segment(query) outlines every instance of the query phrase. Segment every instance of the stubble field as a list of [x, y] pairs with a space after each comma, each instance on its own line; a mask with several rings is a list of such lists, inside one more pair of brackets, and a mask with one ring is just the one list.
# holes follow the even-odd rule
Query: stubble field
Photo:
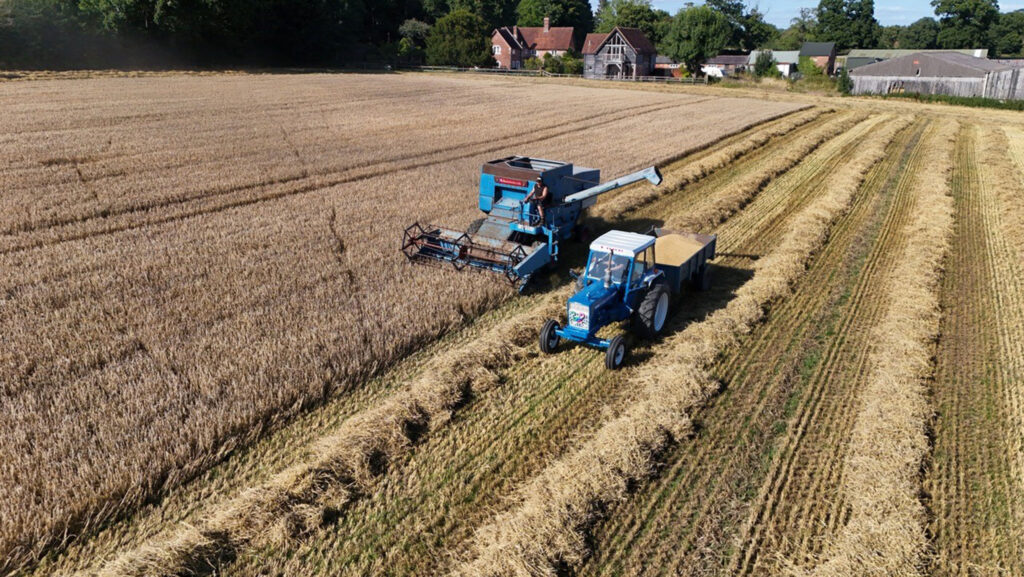
[[[242, 75], [55, 80], [0, 84], [5, 121], [0, 137], [0, 341], [0, 574], [224, 575], [530, 575], [1019, 574], [1024, 572], [1024, 312], [1024, 122], [1012, 115], [839, 99], [827, 104], [744, 98], [713, 90], [676, 92], [424, 75]], [[638, 185], [604, 196], [589, 216], [590, 228], [641, 230], [652, 224], [719, 234], [714, 288], [680, 297], [666, 337], [636, 345], [624, 371], [607, 372], [600, 352], [580, 347], [541, 357], [535, 351], [542, 320], [561, 315], [570, 287], [561, 280], [523, 297], [490, 277], [408, 265], [396, 248], [402, 228], [416, 220], [463, 228], [476, 217], [476, 178], [481, 162], [517, 152], [602, 168], [605, 179], [656, 163], [666, 176], [661, 188]]]

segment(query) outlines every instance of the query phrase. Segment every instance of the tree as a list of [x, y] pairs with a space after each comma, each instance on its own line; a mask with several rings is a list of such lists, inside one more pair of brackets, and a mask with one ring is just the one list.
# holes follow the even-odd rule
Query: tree
[[937, 39], [939, 31], [939, 24], [935, 19], [928, 17], [924, 17], [911, 24], [901, 31], [898, 37], [899, 48], [904, 49], [933, 49], [937, 47]]
[[594, 20], [591, 6], [588, 0], [520, 0], [517, 8], [518, 26], [542, 26], [545, 17], [549, 17], [552, 26], [573, 27], [576, 44], [580, 44], [585, 34], [594, 29]]
[[778, 68], [777, 63], [771, 51], [764, 50], [760, 52], [755, 60], [754, 71], [755, 76], [759, 78], [770, 77], [780, 77], [781, 73]]
[[1024, 36], [1024, 12], [1020, 10], [1000, 15], [997, 22], [990, 28], [990, 44], [995, 50], [997, 55], [1003, 56], [1020, 55]]
[[416, 45], [424, 45], [430, 30], [430, 25], [422, 21], [414, 19], [408, 19], [399, 26], [399, 33], [403, 38], [408, 39]]
[[798, 17], [792, 19], [790, 27], [781, 33], [778, 39], [772, 44], [772, 48], [779, 50], [798, 50], [802, 45], [805, 42], [814, 40], [818, 24], [817, 13], [817, 9], [811, 8], [801, 8]]
[[729, 47], [744, 50], [752, 50], [766, 45], [778, 34], [778, 30], [764, 20], [764, 16], [757, 7], [747, 10], [744, 2], [740, 0], [707, 0], [706, 5], [724, 15], [728, 21], [731, 29], [730, 37], [726, 45]]
[[726, 19], [730, 28], [730, 35], [726, 43], [726, 46], [738, 48], [744, 43], [744, 5], [742, 0], [706, 0], [705, 5], [722, 14]]
[[904, 26], [895, 25], [891, 26], [884, 26], [880, 27], [879, 32], [878, 48], [887, 49], [900, 48], [900, 36], [905, 30]]
[[932, 0], [932, 4], [939, 19], [940, 29], [937, 38], [938, 47], [951, 49], [966, 48], [990, 47], [989, 30], [999, 17], [997, 0]]
[[481, 17], [466, 10], [457, 10], [438, 20], [433, 27], [427, 39], [426, 55], [428, 63], [432, 65], [448, 65], [465, 67], [484, 66], [493, 66], [493, 60], [488, 39], [488, 25]]
[[844, 67], [839, 76], [837, 83], [837, 88], [840, 93], [846, 95], [851, 94], [853, 87], [853, 83], [851, 78], [850, 78], [848, 70]]
[[818, 22], [816, 34], [819, 40], [835, 42], [838, 50], [847, 50], [852, 48], [873, 47], [877, 45], [879, 36], [879, 26], [877, 21], [874, 17], [874, 0], [821, 0], [818, 7]]
[[687, 7], [679, 11], [668, 34], [663, 43], [666, 49], [667, 55], [679, 62], [682, 62], [691, 73], [699, 72], [701, 64], [710, 57], [715, 56], [726, 44], [732, 32], [729, 22], [723, 14], [705, 5]]
[[671, 17], [667, 12], [651, 9], [650, 0], [611, 0], [604, 2], [595, 17], [596, 21], [596, 32], [608, 33], [617, 26], [628, 28], [639, 28], [652, 43], [658, 44], [666, 34]]
[[491, 29], [512, 25], [516, 20], [516, 14], [517, 0], [448, 0], [452, 10], [466, 10], [478, 15], [486, 22]]

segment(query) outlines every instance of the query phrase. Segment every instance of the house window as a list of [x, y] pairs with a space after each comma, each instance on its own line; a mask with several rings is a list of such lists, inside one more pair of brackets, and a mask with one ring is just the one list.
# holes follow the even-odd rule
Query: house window
[[500, 45], [493, 45], [492, 48], [492, 54], [495, 55], [500, 55], [502, 51]]

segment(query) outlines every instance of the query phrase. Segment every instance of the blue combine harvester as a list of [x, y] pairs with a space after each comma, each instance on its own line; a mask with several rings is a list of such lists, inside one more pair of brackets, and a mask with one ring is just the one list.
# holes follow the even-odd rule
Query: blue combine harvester
[[[532, 275], [559, 257], [559, 244], [578, 235], [581, 216], [585, 209], [595, 204], [599, 195], [629, 184], [646, 179], [658, 186], [663, 179], [657, 169], [653, 167], [600, 184], [600, 170], [575, 167], [570, 163], [519, 156], [514, 156], [488, 162], [482, 166], [479, 190], [479, 208], [487, 215], [472, 224], [467, 232], [462, 232], [431, 225], [413, 224], [404, 231], [401, 251], [413, 262], [448, 262], [459, 269], [467, 267], [494, 272], [503, 275], [520, 288], [524, 287]], [[535, 203], [525, 201], [539, 179], [550, 191], [551, 199], [545, 207], [543, 220]]]

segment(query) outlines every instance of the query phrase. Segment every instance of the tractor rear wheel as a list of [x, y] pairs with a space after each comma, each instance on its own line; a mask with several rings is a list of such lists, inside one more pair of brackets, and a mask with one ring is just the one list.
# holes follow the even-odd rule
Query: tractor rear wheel
[[611, 370], [615, 370], [621, 367], [625, 358], [626, 352], [626, 345], [622, 335], [618, 335], [612, 339], [606, 352], [605, 364], [607, 369]]
[[560, 328], [558, 323], [554, 319], [549, 319], [544, 324], [540, 333], [539, 345], [542, 352], [546, 354], [551, 354], [555, 352], [560, 342], [560, 338], [556, 331]]
[[651, 286], [641, 303], [634, 318], [635, 329], [642, 337], [650, 339], [656, 337], [664, 328], [668, 315], [670, 303], [670, 293], [667, 286], [662, 282], [657, 282]]

